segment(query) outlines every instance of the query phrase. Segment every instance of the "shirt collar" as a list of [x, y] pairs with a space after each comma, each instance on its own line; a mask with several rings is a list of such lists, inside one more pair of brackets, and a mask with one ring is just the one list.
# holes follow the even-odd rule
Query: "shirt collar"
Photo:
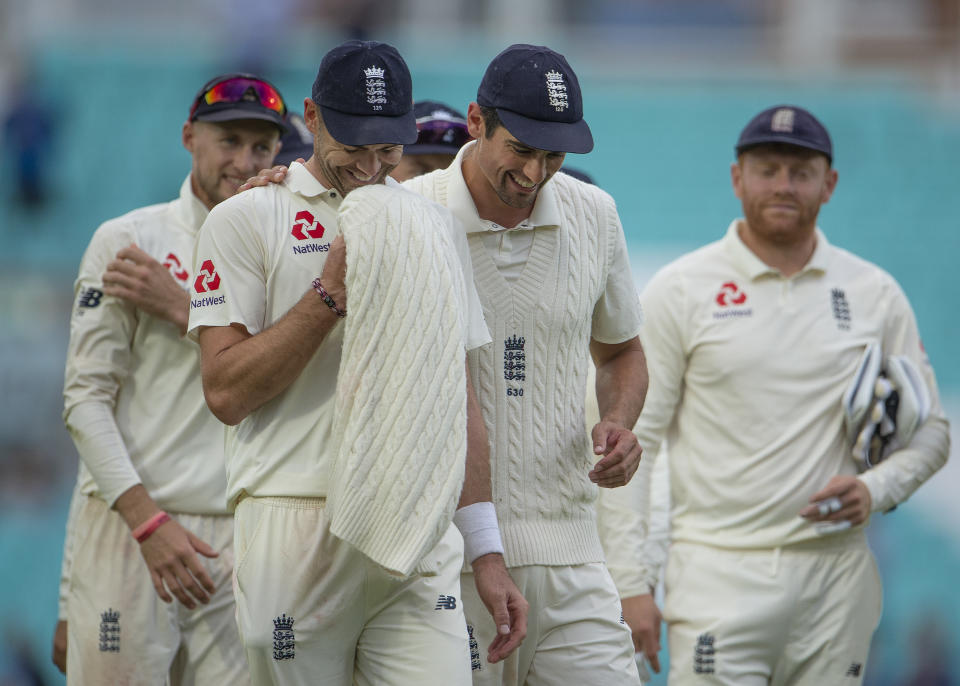
[[195, 194], [192, 187], [191, 174], [188, 174], [181, 186], [179, 195], [180, 203], [180, 211], [181, 217], [185, 224], [193, 233], [197, 232], [209, 213], [209, 211], [206, 206]]
[[[732, 258], [737, 269], [748, 275], [751, 280], [764, 275], [779, 275], [780, 271], [763, 262], [743, 241], [738, 232], [738, 226], [744, 220], [738, 217], [729, 226], [723, 241], [729, 254]], [[815, 227], [816, 243], [814, 252], [810, 259], [798, 274], [813, 272], [825, 273], [827, 269], [831, 247], [820, 227]]]
[[340, 193], [334, 189], [328, 189], [301, 163], [294, 161], [289, 165], [288, 170], [283, 182], [289, 190], [302, 196], [309, 198], [323, 196], [338, 203], [342, 199]]
[[548, 182], [540, 189], [530, 217], [523, 221], [515, 227], [504, 227], [481, 218], [463, 176], [462, 163], [466, 152], [475, 145], [477, 141], [471, 141], [462, 147], [449, 168], [450, 175], [447, 191], [447, 199], [449, 207], [461, 222], [467, 233], [476, 233], [494, 231], [502, 231], [506, 229], [527, 230], [539, 228], [552, 228], [560, 225], [560, 213], [559, 200], [556, 184]]
[[[328, 189], [302, 164], [298, 162], [292, 162], [289, 167], [284, 182], [288, 189], [305, 197], [316, 197], [326, 194], [327, 198], [338, 204], [343, 198], [337, 189]], [[390, 187], [400, 187], [399, 182], [387, 175], [384, 184]]]

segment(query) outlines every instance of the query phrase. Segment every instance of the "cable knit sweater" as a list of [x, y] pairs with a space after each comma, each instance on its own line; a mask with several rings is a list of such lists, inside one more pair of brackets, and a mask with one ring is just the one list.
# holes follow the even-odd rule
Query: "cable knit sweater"
[[[595, 307], [604, 294], [613, 251], [624, 242], [613, 199], [603, 191], [558, 173], [542, 190], [538, 202], [557, 203], [560, 225], [538, 228], [522, 275], [510, 285], [501, 275], [476, 232], [468, 234], [477, 288], [494, 344], [468, 352], [468, 363], [490, 437], [493, 491], [508, 566], [579, 564], [604, 560], [596, 529], [595, 504], [597, 489], [586, 476], [594, 461], [585, 426], [584, 396]], [[447, 202], [451, 184], [463, 184], [459, 159], [450, 167], [407, 182], [405, 186], [452, 208], [466, 227], [471, 220]], [[638, 313], [623, 324], [631, 330], [615, 342], [633, 337], [639, 324]]]
[[338, 383], [333, 434], [339, 443], [328, 496], [331, 531], [386, 568], [404, 576], [416, 569], [428, 573], [423, 564], [417, 566], [449, 527], [463, 481], [466, 450], [466, 381], [464, 365], [464, 281], [456, 254], [440, 217], [424, 199], [403, 190], [375, 186], [353, 190], [340, 206], [339, 219], [347, 250], [346, 282], [348, 309]]

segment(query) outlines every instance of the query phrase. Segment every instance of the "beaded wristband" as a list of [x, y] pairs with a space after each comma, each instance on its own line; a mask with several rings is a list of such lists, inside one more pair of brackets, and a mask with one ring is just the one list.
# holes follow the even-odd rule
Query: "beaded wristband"
[[338, 317], [346, 317], [346, 311], [339, 308], [333, 298], [326, 292], [321, 283], [319, 278], [315, 278], [312, 283], [312, 286], [321, 297], [324, 303], [334, 311]]
[[132, 536], [138, 543], [142, 543], [146, 540], [163, 524], [171, 520], [169, 516], [166, 512], [161, 510], [154, 515], [148, 520], [137, 527], [132, 532]]

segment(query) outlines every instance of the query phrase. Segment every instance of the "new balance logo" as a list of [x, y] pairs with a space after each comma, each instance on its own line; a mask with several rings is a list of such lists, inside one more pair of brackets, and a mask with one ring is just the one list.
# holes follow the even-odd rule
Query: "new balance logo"
[[273, 636], [274, 641], [273, 652], [273, 658], [277, 661], [291, 659], [295, 659], [295, 641], [293, 627], [295, 619], [282, 614], [282, 615], [273, 620], [274, 627]]
[[440, 594], [438, 600], [435, 606], [435, 610], [451, 610], [456, 609], [457, 605], [456, 599], [454, 596], [444, 595]]
[[120, 613], [109, 608], [106, 612], [101, 613], [101, 621], [99, 631], [99, 648], [100, 652], [120, 652], [120, 627], [119, 623]]
[[78, 306], [84, 308], [94, 308], [100, 305], [104, 293], [101, 290], [91, 287], [81, 293], [78, 299]]
[[862, 663], [852, 663], [846, 672], [845, 676], [850, 677], [859, 677], [861, 673], [862, 667]]
[[714, 664], [715, 650], [714, 644], [715, 640], [713, 635], [708, 633], [704, 633], [699, 636], [694, 650], [693, 663], [693, 671], [698, 674], [715, 674]]

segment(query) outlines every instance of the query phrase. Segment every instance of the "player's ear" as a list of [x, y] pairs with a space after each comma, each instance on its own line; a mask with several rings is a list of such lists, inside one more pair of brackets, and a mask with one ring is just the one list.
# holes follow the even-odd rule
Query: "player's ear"
[[735, 195], [738, 199], [742, 199], [742, 173], [741, 160], [739, 159], [732, 163], [730, 169], [731, 181]]
[[315, 138], [319, 135], [319, 131], [320, 117], [316, 103], [310, 98], [304, 98], [304, 111], [303, 118], [305, 124]]
[[479, 140], [483, 138], [485, 131], [485, 126], [481, 110], [479, 104], [475, 102], [471, 102], [468, 107], [467, 118], [467, 125], [468, 131], [472, 137]]
[[194, 127], [192, 122], [188, 121], [183, 124], [182, 131], [182, 143], [185, 149], [192, 154], [194, 152], [193, 145], [195, 132]]
[[823, 190], [821, 196], [821, 204], [827, 203], [835, 190], [838, 179], [838, 173], [832, 166], [827, 170], [827, 174]]

